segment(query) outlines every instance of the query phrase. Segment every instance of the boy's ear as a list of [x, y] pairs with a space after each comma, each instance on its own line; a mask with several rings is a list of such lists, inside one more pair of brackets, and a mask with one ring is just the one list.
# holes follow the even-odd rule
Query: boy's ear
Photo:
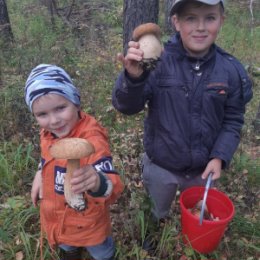
[[223, 14], [221, 17], [221, 25], [222, 27], [225, 21], [226, 16]]
[[179, 23], [177, 15], [173, 15], [171, 18], [171, 20], [172, 24], [176, 31], [180, 31], [179, 27]]
[[219, 28], [219, 33], [221, 30], [225, 20], [225, 16], [223, 15], [222, 14]]

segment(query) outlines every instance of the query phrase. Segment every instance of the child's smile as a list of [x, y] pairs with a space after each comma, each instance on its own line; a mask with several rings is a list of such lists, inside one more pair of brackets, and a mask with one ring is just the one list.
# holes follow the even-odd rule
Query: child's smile
[[35, 100], [32, 107], [34, 115], [39, 125], [46, 130], [49, 131], [55, 135], [60, 138], [68, 135], [74, 127], [77, 122], [79, 118], [78, 113], [79, 108], [71, 102], [65, 98], [60, 95], [56, 94], [48, 94], [40, 97]]

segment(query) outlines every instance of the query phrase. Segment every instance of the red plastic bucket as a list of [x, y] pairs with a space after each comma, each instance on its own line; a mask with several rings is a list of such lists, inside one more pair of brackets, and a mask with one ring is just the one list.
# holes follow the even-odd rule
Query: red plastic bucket
[[217, 248], [229, 222], [231, 221], [234, 215], [235, 211], [234, 206], [231, 200], [223, 193], [215, 189], [209, 189], [206, 203], [209, 212], [213, 214], [215, 217], [219, 217], [219, 221], [203, 220], [202, 224], [199, 223], [199, 218], [193, 215], [189, 210], [194, 207], [198, 201], [202, 200], [204, 195], [205, 187], [192, 187], [183, 191], [180, 196], [181, 216], [181, 220], [183, 239], [185, 243], [191, 245], [193, 249], [201, 253], [209, 253], [213, 251]]

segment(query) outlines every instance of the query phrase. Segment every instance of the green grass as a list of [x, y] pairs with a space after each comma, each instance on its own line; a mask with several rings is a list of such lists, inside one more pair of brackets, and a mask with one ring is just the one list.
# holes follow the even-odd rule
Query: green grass
[[[6, 143], [1, 144], [0, 155], [0, 176], [1, 180], [0, 187], [0, 197], [7, 197], [11, 195], [17, 194], [17, 193], [22, 191], [23, 181], [29, 176], [23, 176], [24, 172], [30, 172], [30, 168], [32, 165], [35, 166], [35, 160], [31, 154], [33, 149], [31, 144], [29, 144], [25, 147], [22, 145], [14, 146], [13, 144], [4, 142]], [[21, 189], [18, 192], [17, 188], [20, 186]], [[32, 175], [28, 177], [31, 179]]]
[[[249, 8], [249, 4], [242, 7], [238, 4], [233, 1], [227, 2], [228, 7], [226, 11], [226, 19], [224, 23], [223, 27], [220, 32], [217, 43], [226, 50], [230, 52], [239, 59], [240, 59], [246, 64], [251, 64], [255, 62], [260, 63], [260, 59], [258, 55], [260, 47], [260, 42], [256, 39], [259, 39], [260, 35], [260, 27], [252, 24], [252, 19], [251, 14]], [[254, 14], [254, 20], [259, 22], [260, 18], [259, 11], [257, 8], [257, 5], [255, 5]]]
[[[126, 117], [114, 110], [111, 104], [111, 92], [116, 78], [122, 67], [115, 61], [116, 53], [122, 51], [122, 0], [105, 2], [101, 1], [87, 2], [79, 1], [81, 8], [81, 19], [86, 19], [80, 29], [72, 30], [57, 17], [53, 26], [47, 10], [34, 1], [25, 0], [19, 1], [9, 0], [8, 4], [10, 19], [16, 42], [7, 49], [0, 49], [1, 58], [0, 121], [0, 242], [0, 258], [14, 260], [17, 253], [23, 253], [23, 259], [30, 260], [39, 259], [40, 249], [39, 211], [31, 206], [30, 195], [31, 184], [39, 159], [38, 128], [23, 101], [23, 86], [30, 70], [40, 63], [56, 63], [67, 70], [81, 91], [84, 110], [97, 118], [108, 129], [115, 167], [120, 172], [126, 187], [124, 192], [112, 211], [113, 232], [117, 245], [117, 255], [120, 260], [144, 259], [146, 255], [142, 248], [148, 225], [147, 217], [151, 205], [142, 186], [140, 171], [140, 160], [143, 150], [142, 141], [144, 112], [134, 116]], [[181, 238], [180, 211], [177, 197], [168, 222], [161, 227], [161, 231], [153, 231], [159, 242], [156, 253], [157, 259], [163, 260], [180, 259], [183, 254], [189, 260], [207, 259], [258, 260], [255, 255], [259, 255], [259, 232], [260, 228], [259, 205], [260, 163], [259, 158], [253, 158], [253, 152], [258, 140], [252, 125], [260, 99], [260, 79], [254, 74], [254, 97], [248, 106], [242, 136], [242, 140], [229, 169], [223, 173], [219, 188], [229, 195], [236, 207], [236, 214], [217, 250], [210, 255], [203, 255], [184, 245]], [[260, 67], [260, 10], [255, 8], [255, 25], [252, 25], [247, 1], [241, 7], [241, 1], [228, 1], [226, 13], [227, 17], [217, 42], [222, 47], [239, 58], [244, 65]], [[43, 254], [49, 259], [50, 251], [44, 239]], [[59, 1], [63, 8], [69, 1]], [[82, 8], [83, 2], [87, 5], [87, 9]]]

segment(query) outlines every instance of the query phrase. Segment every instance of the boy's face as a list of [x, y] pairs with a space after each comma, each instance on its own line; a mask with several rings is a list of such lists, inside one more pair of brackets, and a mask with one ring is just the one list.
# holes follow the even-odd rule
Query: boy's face
[[220, 4], [212, 5], [198, 4], [198, 2], [188, 2], [182, 10], [183, 10], [180, 14], [172, 16], [172, 20], [176, 29], [180, 33], [184, 47], [192, 57], [201, 57], [207, 54], [211, 46], [215, 41], [217, 37], [219, 31], [222, 25], [224, 20], [224, 16]]
[[33, 102], [32, 109], [34, 115], [40, 127], [54, 134], [59, 138], [67, 136], [74, 127], [79, 119], [79, 115], [78, 114], [79, 108], [67, 99], [60, 95], [49, 93], [38, 98]]

